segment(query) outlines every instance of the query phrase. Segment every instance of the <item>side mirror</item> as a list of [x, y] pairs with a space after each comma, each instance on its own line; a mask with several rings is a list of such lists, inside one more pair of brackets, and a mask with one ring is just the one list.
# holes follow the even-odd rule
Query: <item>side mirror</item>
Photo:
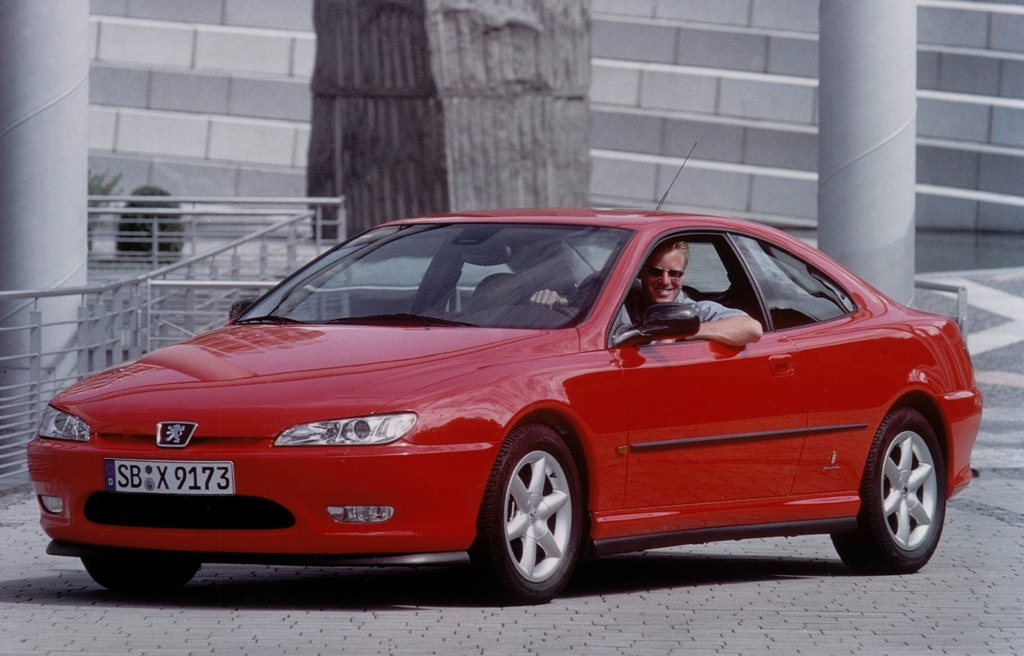
[[255, 297], [246, 297], [234, 302], [230, 308], [228, 317], [230, 323], [234, 321], [248, 310], [258, 299]]
[[640, 324], [617, 337], [614, 341], [613, 347], [632, 346], [647, 342], [665, 339], [681, 339], [693, 336], [700, 330], [700, 319], [694, 311], [678, 303], [659, 303], [651, 306], [646, 310]]

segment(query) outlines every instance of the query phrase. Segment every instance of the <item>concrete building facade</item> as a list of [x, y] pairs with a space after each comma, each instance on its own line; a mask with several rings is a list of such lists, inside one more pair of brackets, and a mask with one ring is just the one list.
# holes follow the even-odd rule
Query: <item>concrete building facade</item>
[[[814, 226], [817, 216], [818, 0], [592, 0], [591, 161], [590, 203], [654, 208], [691, 146], [698, 144], [665, 207], [742, 216], [780, 224]], [[153, 183], [181, 195], [304, 196], [311, 104], [309, 86], [316, 54], [310, 0], [91, 0], [90, 172], [121, 176], [122, 191]], [[918, 0], [917, 226], [934, 229], [1024, 232], [1024, 1]]]

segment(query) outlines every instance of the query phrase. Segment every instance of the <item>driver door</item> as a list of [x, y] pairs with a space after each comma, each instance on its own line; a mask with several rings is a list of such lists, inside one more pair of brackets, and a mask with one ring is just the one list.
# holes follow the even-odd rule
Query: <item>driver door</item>
[[[629, 426], [629, 457], [625, 507], [677, 509], [696, 504], [726, 503], [781, 497], [790, 494], [800, 458], [807, 418], [805, 382], [798, 366], [799, 353], [784, 335], [767, 331], [759, 341], [739, 350], [709, 341], [685, 341], [619, 349], [624, 376]], [[725, 235], [684, 235], [691, 246], [685, 284], [701, 295], [744, 310], [765, 323], [749, 278]], [[664, 530], [677, 530], [695, 527], [672, 524], [680, 521], [673, 512], [666, 512]]]
[[780, 497], [790, 493], [799, 462], [806, 423], [806, 391], [796, 363], [798, 355], [789, 340], [771, 333], [740, 351], [711, 342], [697, 341], [642, 346], [623, 356], [629, 431], [629, 456], [626, 507], [662, 507]]

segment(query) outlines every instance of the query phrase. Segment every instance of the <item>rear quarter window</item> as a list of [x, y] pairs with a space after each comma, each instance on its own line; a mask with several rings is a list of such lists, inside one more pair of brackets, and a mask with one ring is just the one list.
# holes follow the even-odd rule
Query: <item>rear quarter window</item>
[[766, 242], [743, 236], [736, 236], [735, 241], [751, 271], [771, 319], [772, 328], [777, 330], [812, 324], [837, 318], [853, 312], [856, 307], [846, 291], [837, 283], [821, 271], [788, 252]]

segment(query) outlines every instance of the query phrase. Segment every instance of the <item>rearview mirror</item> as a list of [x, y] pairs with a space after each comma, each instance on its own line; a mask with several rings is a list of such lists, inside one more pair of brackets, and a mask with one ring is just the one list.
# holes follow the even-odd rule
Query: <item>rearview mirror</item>
[[677, 303], [658, 303], [647, 308], [639, 325], [625, 332], [614, 340], [613, 346], [617, 347], [630, 346], [663, 339], [681, 339], [693, 336], [700, 330], [700, 320], [698, 316], [692, 309]]

